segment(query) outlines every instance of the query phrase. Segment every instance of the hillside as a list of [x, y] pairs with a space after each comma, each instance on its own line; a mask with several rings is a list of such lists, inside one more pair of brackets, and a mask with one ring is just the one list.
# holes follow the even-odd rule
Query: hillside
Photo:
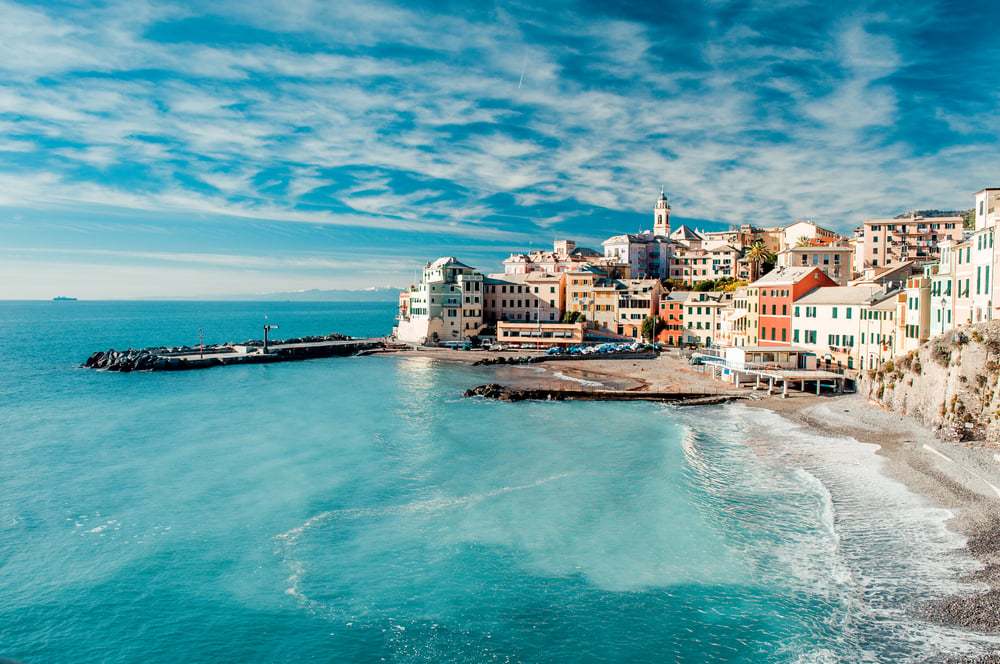
[[953, 331], [932, 338], [917, 350], [866, 373], [859, 382], [859, 391], [890, 409], [913, 417], [945, 439], [964, 441], [984, 441], [992, 446], [1000, 440], [1000, 321], [992, 321]]

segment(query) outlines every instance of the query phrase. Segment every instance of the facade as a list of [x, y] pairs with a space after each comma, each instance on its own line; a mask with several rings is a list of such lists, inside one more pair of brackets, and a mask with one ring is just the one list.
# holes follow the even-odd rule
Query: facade
[[615, 236], [603, 242], [604, 257], [612, 263], [628, 265], [629, 269], [627, 274], [635, 278], [656, 279], [667, 278], [674, 248], [673, 243], [664, 236], [659, 236], [651, 232], [643, 232], [636, 234], [627, 234]]
[[861, 318], [859, 350], [859, 370], [874, 370], [898, 354], [896, 344], [897, 336], [897, 311], [900, 300], [905, 301], [904, 290], [894, 290], [889, 292], [879, 291], [861, 306]]
[[564, 347], [582, 344], [585, 338], [584, 323], [565, 324], [561, 323], [507, 322], [498, 322], [497, 327], [497, 343], [521, 346], [557, 346]]
[[690, 293], [686, 291], [673, 291], [662, 296], [659, 302], [659, 316], [665, 325], [664, 329], [657, 338], [662, 342], [673, 345], [679, 345], [683, 343], [684, 329], [684, 304]]
[[913, 260], [921, 263], [936, 260], [938, 256], [938, 244], [944, 240], [961, 241], [963, 236], [963, 220], [961, 216], [936, 217], [924, 217], [915, 211], [900, 218], [865, 220], [862, 229], [863, 257], [860, 262], [862, 269], [872, 267], [882, 267], [898, 262]]
[[724, 345], [743, 347], [748, 345], [748, 290], [747, 286], [740, 286], [733, 293], [733, 300], [731, 309], [728, 308], [722, 312], [723, 325], [720, 337]]
[[852, 249], [846, 241], [828, 240], [810, 240], [809, 244], [801, 246], [792, 246], [777, 254], [776, 259], [776, 267], [818, 267], [828, 276], [840, 286], [847, 286], [852, 274]]
[[483, 316], [485, 324], [491, 324], [502, 321], [532, 321], [555, 322], [560, 320], [563, 312], [563, 294], [561, 281], [559, 275], [541, 272], [534, 272], [525, 274], [493, 274], [484, 278]]
[[811, 243], [821, 244], [840, 241], [847, 239], [837, 233], [819, 226], [809, 221], [798, 221], [782, 228], [780, 236], [780, 249], [773, 252], [777, 254], [795, 247], [801, 240], [807, 240]]
[[820, 367], [832, 369], [854, 369], [860, 366], [861, 349], [860, 345], [862, 317], [861, 310], [865, 303], [879, 290], [875, 287], [840, 287], [817, 288], [794, 302], [792, 344], [808, 349], [816, 355]]
[[693, 345], [706, 347], [719, 344], [722, 326], [722, 312], [732, 301], [732, 293], [716, 292], [689, 292], [684, 304], [684, 343]]
[[420, 283], [401, 295], [398, 315], [394, 335], [401, 341], [412, 343], [432, 343], [442, 341], [458, 341], [470, 339], [479, 334], [483, 326], [483, 275], [452, 257], [444, 257], [426, 265]]
[[556, 240], [552, 251], [537, 250], [530, 253], [511, 254], [504, 262], [504, 274], [524, 274], [538, 272], [544, 272], [557, 274], [579, 268], [589, 264], [599, 265], [606, 269], [618, 268], [623, 276], [629, 276], [627, 263], [614, 266], [604, 255], [588, 248], [577, 247], [575, 242], [570, 240]]
[[909, 278], [904, 292], [905, 300], [905, 307], [902, 314], [903, 333], [897, 336], [900, 342], [898, 351], [905, 353], [916, 349], [929, 338], [931, 317], [930, 304], [931, 280], [929, 276], [922, 275]]
[[723, 244], [710, 248], [705, 244], [700, 243], [698, 248], [689, 248], [682, 245], [675, 249], [668, 277], [676, 281], [681, 281], [690, 287], [705, 281], [715, 281], [722, 278], [737, 278], [736, 266], [742, 254], [740, 250], [732, 246]]
[[765, 347], [769, 346], [790, 345], [792, 336], [792, 308], [795, 301], [816, 288], [838, 285], [817, 267], [790, 267], [788, 268], [776, 268], [748, 286], [748, 324], [755, 325], [752, 329], [748, 327], [748, 345]]
[[661, 298], [664, 292], [662, 284], [659, 279], [648, 279], [644, 280], [622, 280], [617, 282], [618, 312], [618, 321], [617, 334], [638, 338], [641, 336], [641, 327], [644, 320], [650, 316], [656, 316], [659, 310]]

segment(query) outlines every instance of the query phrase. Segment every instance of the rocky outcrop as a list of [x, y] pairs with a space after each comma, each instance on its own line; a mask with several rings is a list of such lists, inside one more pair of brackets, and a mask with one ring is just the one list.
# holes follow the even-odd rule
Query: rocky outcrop
[[1000, 320], [976, 325], [932, 338], [917, 350], [913, 351], [861, 376], [858, 390], [890, 409], [913, 417], [946, 440], [980, 440], [990, 442], [1000, 441]]
[[463, 395], [467, 397], [481, 397], [510, 402], [516, 402], [528, 400], [549, 401], [575, 400], [580, 401], [651, 401], [672, 403], [676, 405], [705, 405], [722, 403], [736, 399], [744, 398], [744, 395], [736, 393], [704, 393], [629, 391], [619, 390], [585, 390], [530, 388], [517, 388], [500, 384], [491, 383], [468, 390]]

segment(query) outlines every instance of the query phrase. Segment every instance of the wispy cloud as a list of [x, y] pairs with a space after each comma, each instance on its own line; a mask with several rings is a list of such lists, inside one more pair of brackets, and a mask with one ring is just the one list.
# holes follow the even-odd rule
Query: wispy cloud
[[488, 255], [508, 243], [556, 233], [594, 240], [627, 229], [646, 218], [661, 184], [672, 198], [675, 216], [738, 223], [781, 224], [806, 216], [845, 232], [863, 219], [917, 207], [962, 207], [990, 174], [997, 148], [997, 116], [977, 113], [999, 94], [977, 91], [967, 102], [936, 97], [947, 77], [991, 81], [995, 63], [970, 51], [944, 71], [931, 25], [954, 31], [964, 7], [886, 6], [707, 2], [662, 13], [635, 2], [603, 8], [576, 2], [457, 7], [446, 13], [424, 4], [294, 1], [277, 13], [269, 2], [246, 0], [214, 3], [26, 4], [0, 1], [0, 69], [6, 81], [0, 89], [0, 206], [38, 218], [68, 220], [106, 214], [138, 225], [196, 218], [219, 232], [203, 236], [205, 254], [217, 254], [210, 238], [228, 238], [239, 225], [251, 236], [257, 222], [291, 223], [303, 244], [311, 226], [336, 228], [353, 252], [376, 253], [421, 233], [432, 247], [459, 246]]

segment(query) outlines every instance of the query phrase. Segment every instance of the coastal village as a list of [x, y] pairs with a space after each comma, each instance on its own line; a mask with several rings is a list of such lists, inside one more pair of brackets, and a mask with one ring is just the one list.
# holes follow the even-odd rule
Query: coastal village
[[652, 230], [613, 236], [603, 242], [601, 251], [579, 246], [571, 240], [556, 240], [552, 250], [513, 254], [503, 261], [503, 273], [484, 273], [454, 257], [442, 257], [426, 265], [420, 283], [401, 293], [394, 335], [401, 342], [418, 345], [450, 345], [488, 342], [511, 348], [573, 348], [635, 339], [698, 350], [696, 357], [729, 379], [731, 370], [761, 369], [818, 372], [852, 381], [892, 359], [915, 350], [932, 336], [993, 319], [1000, 311], [994, 297], [999, 279], [1000, 248], [994, 245], [1000, 188], [977, 191], [970, 212], [913, 211], [890, 219], [866, 219], [849, 238], [807, 220], [767, 229], [746, 225], [708, 232], [671, 224], [671, 204], [662, 192], [653, 207]]

